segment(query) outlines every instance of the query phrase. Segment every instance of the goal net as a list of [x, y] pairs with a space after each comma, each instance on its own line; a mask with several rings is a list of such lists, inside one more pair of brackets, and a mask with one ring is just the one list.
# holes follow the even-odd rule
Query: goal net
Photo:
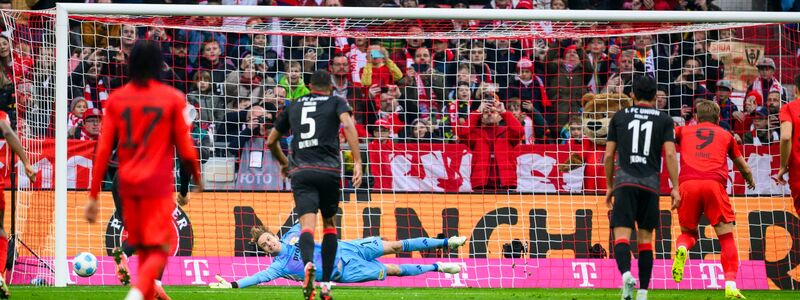
[[[292, 189], [265, 148], [265, 138], [279, 112], [294, 99], [308, 93], [309, 74], [320, 69], [331, 72], [336, 94], [348, 100], [357, 124], [366, 179], [363, 187], [351, 188], [352, 152], [342, 143], [343, 170], [339, 234], [344, 241], [379, 235], [387, 240], [465, 235], [469, 242], [457, 251], [433, 250], [382, 257], [383, 263], [457, 262], [465, 270], [456, 276], [432, 273], [414, 277], [396, 277], [361, 285], [417, 287], [477, 287], [618, 288], [619, 279], [611, 242], [602, 162], [608, 122], [615, 111], [630, 105], [631, 84], [646, 75], [658, 82], [657, 107], [669, 113], [678, 127], [693, 123], [692, 106], [701, 99], [719, 101], [722, 111], [720, 125], [734, 133], [759, 185], [748, 191], [739, 172], [731, 171], [727, 187], [736, 212], [736, 237], [741, 265], [737, 282], [744, 289], [795, 289], [799, 287], [800, 221], [786, 189], [769, 178], [778, 170], [778, 108], [796, 97], [795, 80], [800, 44], [798, 24], [618, 22], [378, 19], [339, 18], [205, 17], [133, 15], [69, 15], [68, 74], [55, 74], [55, 12], [2, 11], [4, 26], [0, 41], [4, 88], [14, 94], [2, 109], [9, 112], [40, 173], [36, 183], [6, 180], [7, 211], [5, 228], [15, 236], [9, 275], [13, 283], [54, 284], [53, 172], [68, 172], [67, 257], [86, 251], [99, 257], [98, 274], [82, 279], [69, 271], [70, 284], [116, 285], [111, 249], [126, 246], [126, 232], [111, 197], [113, 168], [104, 181], [99, 224], [89, 225], [83, 218], [95, 142], [106, 98], [127, 81], [126, 59], [136, 39], [160, 40], [165, 59], [162, 79], [185, 93], [195, 113], [192, 134], [200, 156], [207, 192], [189, 195], [191, 202], [173, 212], [178, 237], [162, 279], [167, 285], [205, 285], [218, 274], [232, 281], [266, 268], [273, 259], [251, 243], [250, 228], [263, 223], [280, 236], [294, 224]], [[720, 243], [704, 218], [682, 284], [671, 280], [671, 262], [680, 228], [667, 196], [661, 198], [660, 222], [653, 245], [656, 258], [651, 287], [673, 289], [721, 288], [724, 282], [719, 261]], [[53, 170], [56, 131], [69, 131], [67, 170]], [[56, 76], [68, 76], [68, 98], [55, 98]], [[69, 104], [68, 124], [55, 124], [55, 106]], [[665, 172], [660, 183], [665, 196], [671, 187]], [[292, 136], [280, 139], [285, 151]], [[292, 282], [282, 279], [268, 284], [287, 285]], [[16, 172], [6, 163], [5, 176]], [[639, 256], [634, 242], [632, 255]]]

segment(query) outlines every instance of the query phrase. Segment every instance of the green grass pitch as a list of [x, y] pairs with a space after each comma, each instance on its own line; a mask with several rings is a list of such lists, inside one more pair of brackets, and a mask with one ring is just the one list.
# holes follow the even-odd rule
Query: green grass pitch
[[[619, 290], [613, 289], [489, 289], [391, 288], [334, 287], [335, 299], [408, 299], [417, 300], [432, 299], [436, 300], [447, 299], [465, 300], [470, 299], [484, 300], [497, 299], [584, 299], [588, 300], [619, 299]], [[169, 286], [164, 289], [174, 300], [187, 299], [219, 299], [223, 300], [266, 299], [301, 299], [302, 293], [299, 287], [256, 287], [244, 289], [213, 290], [207, 287], [191, 286]], [[123, 299], [127, 292], [125, 287], [73, 287], [61, 288], [25, 286], [12, 286], [12, 299], [92, 300], [97, 299]], [[649, 299], [701, 300], [724, 299], [723, 291], [719, 290], [685, 291], [667, 290], [654, 290], [649, 293]], [[742, 291], [750, 299], [800, 299], [800, 294], [796, 291]]]

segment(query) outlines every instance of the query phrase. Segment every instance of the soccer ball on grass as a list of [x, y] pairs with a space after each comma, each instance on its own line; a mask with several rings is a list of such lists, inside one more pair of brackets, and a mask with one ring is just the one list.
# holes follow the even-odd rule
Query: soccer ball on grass
[[92, 276], [96, 272], [98, 263], [96, 257], [92, 254], [88, 252], [82, 252], [75, 256], [73, 262], [73, 269], [75, 273], [79, 276], [83, 277], [87, 277]]

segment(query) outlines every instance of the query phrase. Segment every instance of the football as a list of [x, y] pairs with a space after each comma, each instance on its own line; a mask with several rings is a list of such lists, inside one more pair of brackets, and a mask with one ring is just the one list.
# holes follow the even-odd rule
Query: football
[[82, 252], [75, 256], [73, 262], [73, 269], [75, 273], [79, 276], [84, 277], [90, 277], [96, 272], [98, 263], [96, 257], [92, 254], [88, 252]]

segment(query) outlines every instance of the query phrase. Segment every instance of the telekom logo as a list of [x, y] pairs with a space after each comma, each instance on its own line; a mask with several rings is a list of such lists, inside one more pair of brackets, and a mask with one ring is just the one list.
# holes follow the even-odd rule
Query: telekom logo
[[462, 281], [468, 279], [467, 264], [462, 262], [461, 263], [457, 263], [460, 267], [461, 268], [461, 272], [457, 274], [444, 274], [446, 279], [452, 279], [451, 287], [465, 287], [466, 283]]
[[595, 287], [590, 281], [592, 279], [597, 279], [596, 266], [594, 262], [572, 262], [572, 268], [573, 274], [575, 279], [581, 280], [579, 287]]
[[191, 284], [207, 284], [202, 278], [209, 276], [208, 265], [208, 261], [204, 259], [198, 259], [196, 260], [188, 259], [183, 261], [184, 267], [186, 269], [185, 273], [187, 277], [193, 277]]
[[724, 276], [721, 264], [707, 263], [702, 263], [699, 265], [701, 273], [701, 279], [710, 281], [706, 288], [718, 289], [723, 287], [719, 283], [720, 281], [724, 281]]

